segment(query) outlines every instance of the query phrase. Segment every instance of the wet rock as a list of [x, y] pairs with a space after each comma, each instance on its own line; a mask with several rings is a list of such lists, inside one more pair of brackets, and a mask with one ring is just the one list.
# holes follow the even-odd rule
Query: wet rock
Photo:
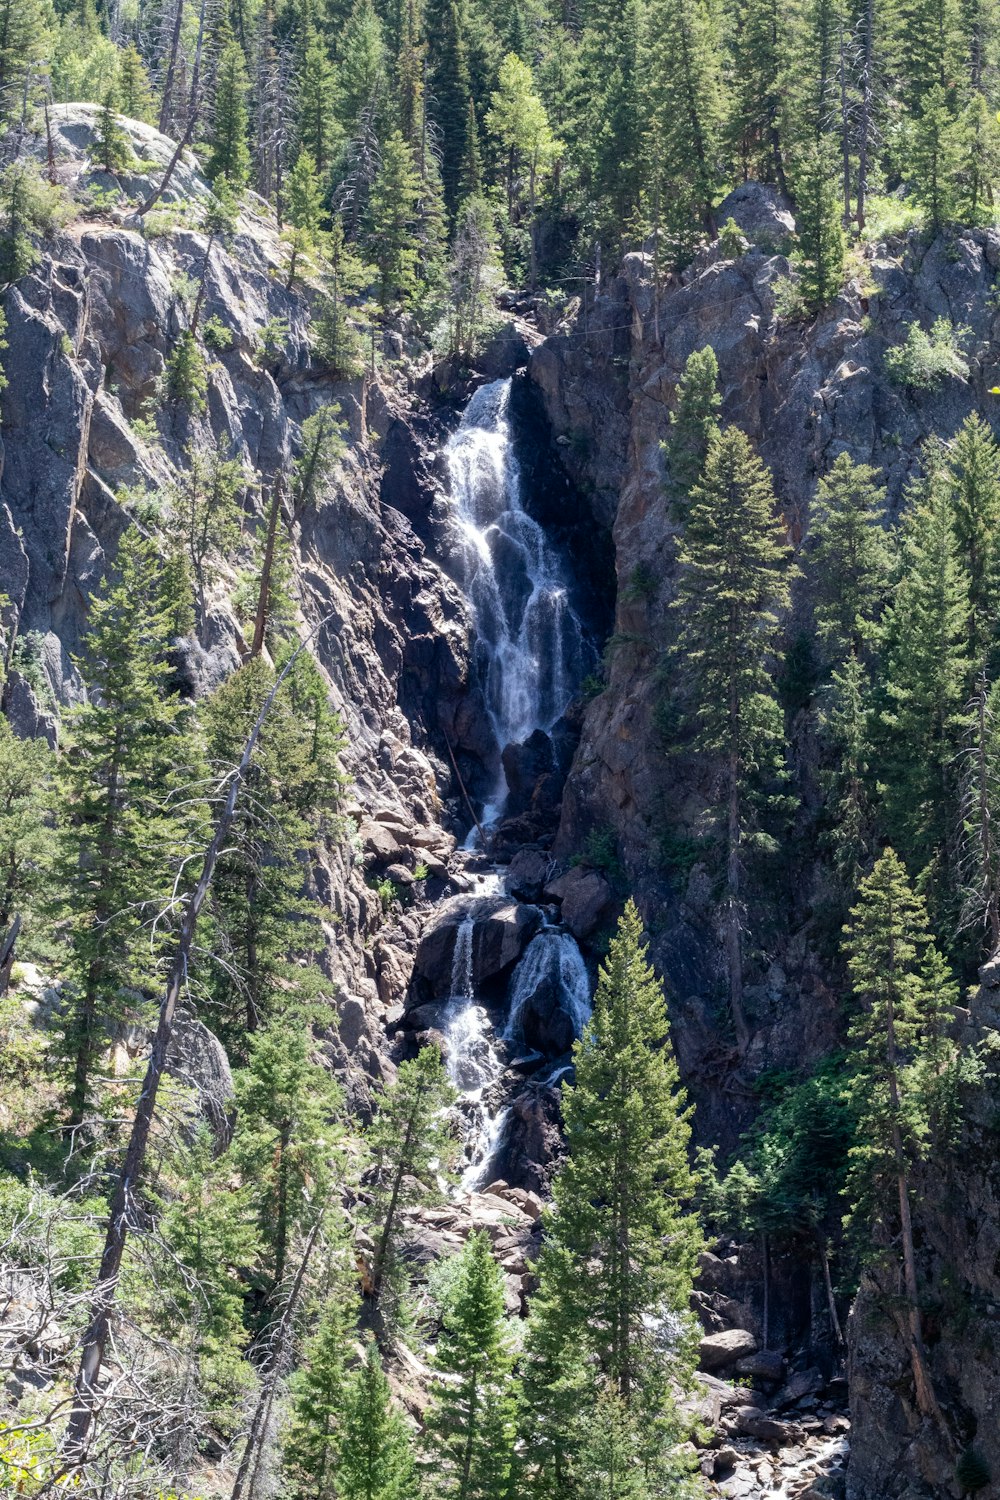
[[774, 1399], [773, 1403], [776, 1409], [782, 1409], [798, 1402], [803, 1398], [810, 1396], [823, 1386], [823, 1374], [817, 1369], [806, 1369], [808, 1370], [792, 1372], [785, 1385]]
[[584, 941], [593, 935], [603, 920], [610, 914], [614, 901], [614, 893], [605, 878], [596, 871], [577, 866], [570, 869], [566, 874], [548, 882], [544, 892], [546, 899], [560, 902], [562, 919], [578, 941]]
[[549, 874], [551, 863], [550, 856], [538, 849], [524, 848], [517, 853], [512, 860], [507, 872], [506, 883], [508, 891], [518, 899], [527, 902], [536, 902], [541, 898], [544, 886]]
[[481, 899], [470, 904], [468, 898], [460, 897], [445, 903], [421, 938], [414, 960], [414, 973], [420, 982], [411, 996], [413, 1005], [430, 998], [442, 998], [452, 993], [454, 956], [459, 930], [470, 915], [473, 921], [471, 944], [472, 985], [477, 992], [511, 971], [540, 926], [541, 914], [536, 908], [513, 902], [502, 897]]
[[734, 1363], [737, 1359], [756, 1352], [757, 1343], [753, 1335], [746, 1330], [737, 1328], [709, 1334], [702, 1338], [699, 1344], [699, 1369], [710, 1372]]
[[745, 1406], [737, 1409], [734, 1415], [737, 1428], [742, 1433], [759, 1441], [780, 1444], [790, 1444], [800, 1436], [797, 1428], [789, 1423], [763, 1413], [756, 1407]]

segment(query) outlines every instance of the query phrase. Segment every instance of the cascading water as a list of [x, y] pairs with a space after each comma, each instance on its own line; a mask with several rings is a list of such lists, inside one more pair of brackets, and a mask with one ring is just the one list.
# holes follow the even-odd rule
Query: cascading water
[[[513, 446], [509, 414], [511, 380], [487, 383], [475, 392], [447, 448], [452, 510], [463, 548], [465, 589], [475, 616], [480, 672], [486, 704], [499, 747], [524, 741], [537, 729], [550, 730], [566, 710], [590, 660], [582, 623], [570, 603], [566, 579], [559, 559], [541, 526], [524, 509], [520, 475]], [[482, 816], [487, 828], [501, 815], [507, 789], [503, 776]]]
[[503, 1039], [512, 1043], [523, 1042], [525, 1015], [538, 993], [555, 987], [559, 995], [561, 1006], [572, 1028], [573, 1037], [578, 1039], [591, 1013], [591, 989], [589, 977], [577, 943], [568, 931], [546, 926], [530, 943], [517, 969], [512, 982], [508, 1017]]
[[[452, 512], [462, 551], [465, 589], [476, 621], [479, 674], [498, 748], [527, 740], [537, 730], [551, 731], [566, 710], [593, 658], [580, 620], [571, 604], [564, 569], [545, 532], [525, 510], [509, 417], [511, 381], [486, 384], [474, 394], [446, 451], [450, 476]], [[570, 933], [546, 926], [533, 940], [513, 977], [508, 1021], [499, 1046], [487, 1013], [475, 994], [473, 942], [477, 915], [485, 915], [486, 903], [472, 905], [456, 934], [449, 1005], [445, 1025], [448, 1072], [460, 1096], [464, 1143], [463, 1187], [469, 1191], [483, 1185], [503, 1140], [510, 1111], [503, 1103], [502, 1083], [507, 1045], [521, 1042], [521, 1020], [542, 986], [557, 996], [572, 1036], [578, 1036], [590, 1013], [590, 988], [584, 961]], [[509, 790], [503, 772], [483, 811], [482, 824], [489, 830], [502, 816]], [[493, 873], [480, 894], [500, 893], [501, 877]], [[474, 831], [467, 847], [476, 848]]]

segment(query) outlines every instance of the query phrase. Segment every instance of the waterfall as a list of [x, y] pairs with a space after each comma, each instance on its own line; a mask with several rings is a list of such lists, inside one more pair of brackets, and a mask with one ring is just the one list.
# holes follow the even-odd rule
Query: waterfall
[[[453, 515], [462, 546], [465, 590], [475, 617], [480, 670], [487, 710], [500, 748], [526, 740], [535, 729], [550, 730], [566, 710], [590, 658], [580, 620], [569, 602], [567, 583], [560, 561], [540, 525], [524, 510], [520, 476], [512, 442], [509, 415], [510, 379], [481, 386], [471, 398], [458, 428], [446, 447]], [[507, 789], [503, 781], [484, 811], [484, 824], [495, 823], [502, 811]]]
[[525, 1014], [538, 992], [554, 987], [558, 993], [560, 1006], [570, 1018], [574, 1037], [578, 1039], [591, 1013], [590, 980], [577, 943], [568, 931], [545, 927], [532, 941], [517, 968], [512, 981], [508, 1019], [503, 1039], [510, 1042], [523, 1041], [523, 1023]]
[[[489, 718], [499, 748], [526, 741], [535, 730], [551, 731], [565, 712], [593, 658], [579, 618], [572, 607], [564, 568], [544, 531], [525, 509], [509, 417], [511, 380], [488, 383], [475, 392], [447, 448], [452, 516], [461, 551], [464, 585], [476, 625], [478, 670]], [[511, 1116], [502, 1094], [507, 1042], [521, 1042], [520, 1021], [543, 985], [570, 1023], [577, 1037], [590, 1013], [589, 982], [581, 954], [569, 932], [545, 929], [534, 938], [513, 977], [509, 1021], [499, 1042], [475, 992], [474, 944], [476, 920], [487, 914], [487, 901], [472, 903], [456, 932], [449, 1001], [443, 1025], [447, 1046], [447, 1071], [458, 1093], [464, 1150], [461, 1186], [470, 1191], [488, 1183]], [[500, 821], [508, 795], [503, 772], [483, 811], [482, 824], [488, 828]], [[480, 885], [480, 896], [498, 895], [503, 883], [495, 871]], [[476, 848], [474, 830], [466, 847]]]

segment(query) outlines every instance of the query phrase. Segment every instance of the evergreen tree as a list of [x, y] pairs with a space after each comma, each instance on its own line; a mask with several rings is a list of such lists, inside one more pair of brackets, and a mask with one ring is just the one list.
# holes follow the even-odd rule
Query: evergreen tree
[[958, 119], [954, 136], [954, 186], [956, 210], [960, 223], [977, 224], [992, 207], [995, 197], [994, 186], [1000, 176], [1000, 124], [981, 93], [976, 91]]
[[[363, 359], [362, 337], [350, 317], [350, 308], [375, 274], [366, 267], [345, 237], [340, 217], [335, 217], [328, 240], [324, 280], [324, 293], [314, 327], [314, 336], [317, 353], [330, 366], [331, 370], [345, 378], [355, 378], [360, 372]], [[358, 314], [366, 309], [358, 306]]]
[[859, 657], [872, 642], [876, 623], [889, 592], [891, 565], [890, 545], [884, 529], [885, 489], [877, 483], [877, 471], [869, 466], [857, 464], [845, 453], [841, 453], [817, 487], [811, 525], [812, 549], [809, 555], [809, 573], [814, 589], [816, 631], [826, 657], [835, 666], [841, 666], [852, 653]]
[[415, 245], [415, 232], [421, 188], [410, 150], [398, 130], [384, 143], [381, 165], [372, 187], [367, 216], [366, 249], [378, 274], [378, 296], [383, 313], [400, 304], [406, 305], [414, 299], [419, 288], [420, 276]]
[[338, 1492], [343, 1500], [413, 1500], [418, 1491], [409, 1437], [405, 1423], [393, 1406], [389, 1383], [384, 1373], [377, 1345], [373, 1339], [368, 1340], [362, 1364], [351, 1378], [346, 1390], [343, 1405], [343, 1427], [338, 1475]]
[[699, 0], [653, 0], [648, 11], [649, 76], [648, 124], [651, 148], [661, 175], [661, 189], [665, 202], [680, 194], [684, 209], [707, 234], [715, 233], [714, 207], [720, 180], [720, 108], [724, 97], [720, 69], [720, 40], [715, 12]]
[[260, 1238], [266, 1248], [267, 1288], [270, 1293], [279, 1293], [287, 1272], [290, 1241], [295, 1230], [302, 1227], [332, 1193], [341, 1169], [339, 1158], [342, 1132], [338, 1120], [344, 1106], [341, 1091], [327, 1068], [310, 1056], [311, 1038], [306, 1029], [278, 1021], [250, 1037], [248, 1063], [236, 1081], [240, 1121], [232, 1150], [246, 1180], [253, 1183]]
[[675, 404], [670, 416], [671, 436], [663, 445], [669, 468], [669, 489], [675, 514], [682, 520], [685, 516], [691, 491], [701, 477], [711, 442], [718, 434], [718, 412], [721, 406], [721, 397], [718, 390], [718, 361], [710, 345], [689, 355], [677, 387]]
[[375, 1120], [367, 1132], [367, 1141], [372, 1160], [371, 1200], [365, 1216], [376, 1241], [370, 1277], [370, 1297], [379, 1302], [388, 1288], [392, 1302], [399, 1294], [404, 1273], [397, 1257], [401, 1214], [407, 1207], [437, 1200], [441, 1195], [440, 1181], [457, 1155], [452, 1124], [445, 1113], [454, 1100], [454, 1091], [446, 1075], [439, 1052], [432, 1048], [423, 1048], [414, 1059], [401, 1063], [395, 1082], [383, 1092]]
[[20, 118], [26, 96], [30, 105], [35, 102], [45, 71], [45, 60], [52, 47], [55, 16], [47, 0], [0, 0], [0, 128]]
[[600, 972], [593, 1015], [574, 1051], [576, 1083], [563, 1091], [567, 1155], [553, 1185], [555, 1210], [549, 1219], [538, 1268], [540, 1287], [533, 1304], [523, 1364], [525, 1385], [522, 1419], [527, 1493], [550, 1496], [580, 1493], [574, 1479], [589, 1426], [595, 1374], [600, 1374], [644, 1424], [646, 1457], [651, 1459], [670, 1420], [665, 1381], [684, 1370], [689, 1354], [682, 1338], [667, 1355], [655, 1332], [662, 1318], [685, 1318], [700, 1240], [696, 1217], [685, 1209], [695, 1189], [687, 1158], [690, 1130], [674, 1056], [669, 1046], [663, 990], [646, 961], [638, 912], [629, 901]]
[[115, 174], [126, 169], [135, 159], [127, 132], [122, 128], [117, 115], [117, 98], [114, 90], [109, 90], [105, 93], [97, 121], [96, 134], [98, 157], [103, 170], [109, 174]]
[[958, 559], [967, 580], [969, 608], [968, 655], [979, 669], [987, 668], [996, 645], [998, 613], [1000, 602], [1000, 450], [988, 427], [978, 415], [972, 414], [963, 424], [951, 445], [948, 457], [948, 470], [951, 480], [951, 507]]
[[493, 207], [484, 198], [469, 198], [463, 202], [458, 219], [449, 269], [450, 313], [450, 348], [455, 355], [466, 356], [473, 354], [493, 310], [495, 294], [500, 282]]
[[798, 267], [799, 273], [798, 286], [806, 308], [811, 313], [816, 313], [829, 304], [840, 291], [844, 279], [846, 255], [846, 240], [841, 222], [841, 207], [836, 184], [836, 170], [832, 154], [821, 146], [813, 145], [808, 151], [796, 181]]
[[164, 373], [164, 383], [167, 396], [174, 405], [185, 407], [193, 414], [198, 415], [204, 412], [207, 406], [208, 376], [204, 357], [193, 330], [185, 329], [180, 334], [166, 362]]
[[311, 155], [320, 183], [327, 179], [342, 138], [337, 115], [336, 81], [326, 46], [315, 25], [310, 9], [306, 9], [301, 32], [297, 103], [297, 138], [300, 149]]
[[331, 1293], [326, 1296], [315, 1331], [306, 1342], [300, 1366], [292, 1375], [290, 1420], [283, 1447], [285, 1471], [295, 1500], [332, 1500], [341, 1495], [339, 1474], [345, 1390], [347, 1384], [346, 1361], [355, 1332], [356, 1301], [341, 1275]]
[[787, 194], [786, 167], [786, 122], [789, 34], [780, 0], [743, 0], [739, 26], [733, 29], [735, 87], [726, 131], [732, 153], [740, 165], [742, 176], [774, 182], [783, 194]]
[[230, 40], [224, 47], [219, 61], [215, 88], [214, 117], [211, 139], [212, 150], [205, 167], [207, 177], [214, 182], [223, 177], [234, 191], [238, 191], [248, 184], [250, 173], [250, 154], [248, 140], [248, 118], [247, 99], [249, 87], [243, 51], [235, 40]]
[[534, 239], [534, 223], [540, 182], [553, 165], [563, 148], [562, 143], [553, 136], [544, 106], [535, 91], [531, 70], [515, 54], [509, 54], [501, 64], [497, 88], [492, 95], [485, 122], [489, 132], [507, 157], [507, 190], [508, 212], [512, 214], [515, 200], [515, 173], [518, 166], [527, 176], [525, 187], [531, 244], [531, 278], [533, 286], [536, 279]]
[[169, 688], [172, 671], [167, 652], [178, 630], [180, 606], [172, 573], [163, 565], [156, 542], [131, 529], [123, 534], [115, 564], [92, 603], [80, 669], [88, 688], [88, 702], [68, 715], [69, 748], [59, 761], [60, 796], [64, 812], [62, 831], [62, 877], [70, 921], [70, 1006], [66, 1036], [71, 1055], [70, 1124], [80, 1125], [86, 1113], [91, 1075], [105, 1027], [136, 1015], [136, 988], [150, 985], [168, 928], [161, 918], [170, 910], [173, 884], [191, 851], [192, 829], [190, 770], [193, 756], [184, 731], [188, 710]]
[[[213, 960], [200, 977], [220, 1035], [238, 1059], [246, 1056], [252, 1034], [278, 1016], [312, 1001], [325, 987], [312, 961], [322, 944], [314, 903], [305, 890], [309, 857], [339, 796], [339, 727], [307, 657], [303, 657], [269, 712], [225, 852], [218, 862], [209, 903], [213, 922]], [[231, 676], [216, 692], [203, 712], [210, 765], [224, 771], [234, 764], [275, 676], [259, 656]]]
[[882, 1256], [899, 1265], [905, 1306], [905, 1332], [918, 1406], [923, 1415], [942, 1420], [927, 1361], [922, 1329], [911, 1198], [912, 1169], [925, 1153], [929, 1119], [929, 1073], [921, 1064], [931, 1063], [930, 1077], [939, 1071], [943, 1053], [942, 1022], [955, 1004], [956, 992], [932, 943], [924, 902], [912, 890], [902, 864], [892, 849], [886, 849], [863, 884], [844, 939], [857, 1011], [850, 1027], [852, 1092], [859, 1111], [857, 1142], [852, 1149], [848, 1188], [853, 1214], [871, 1222]]
[[[226, 447], [217, 445], [207, 452], [191, 444], [186, 451], [187, 467], [170, 490], [170, 532], [189, 563], [194, 581], [200, 618], [203, 623], [207, 612], [207, 587], [217, 574], [218, 563], [230, 555], [239, 542], [241, 526], [241, 507], [238, 499], [248, 489], [249, 477], [241, 460], [230, 458]], [[210, 563], [212, 557], [217, 560], [214, 569]]]
[[149, 77], [141, 56], [134, 43], [130, 42], [119, 53], [118, 86], [118, 98], [122, 112], [127, 118], [147, 123], [153, 123], [153, 94]]
[[445, 0], [440, 6], [440, 29], [434, 32], [430, 86], [434, 120], [440, 134], [442, 158], [442, 177], [445, 205], [450, 218], [454, 216], [459, 202], [461, 169], [470, 145], [468, 133], [469, 116], [468, 109], [471, 87], [467, 50], [467, 0]]
[[27, 162], [16, 162], [0, 175], [0, 217], [2, 224], [0, 231], [0, 286], [11, 284], [27, 274], [38, 258], [31, 236], [36, 227], [32, 212], [32, 197], [36, 179], [32, 168]]
[[960, 903], [958, 922], [961, 931], [983, 924], [987, 932], [989, 957], [1000, 949], [1000, 765], [1000, 690], [982, 674], [966, 712], [967, 727], [960, 758], [959, 785], [959, 842], [957, 868]]
[[307, 505], [318, 505], [335, 466], [346, 450], [345, 432], [347, 427], [341, 416], [341, 409], [338, 403], [329, 403], [305, 419], [302, 425], [300, 451], [293, 465], [290, 486], [293, 511], [297, 517]]
[[726, 883], [725, 934], [731, 1012], [738, 1046], [742, 1052], [750, 1039], [743, 1006], [742, 908], [744, 843], [751, 820], [751, 792], [768, 775], [781, 781], [782, 720], [767, 668], [767, 654], [777, 636], [778, 612], [790, 602], [786, 566], [788, 555], [769, 474], [740, 430], [729, 427], [710, 446], [701, 481], [691, 491], [689, 517], [679, 556], [682, 569], [676, 601], [682, 619], [677, 651], [687, 685], [686, 713], [700, 751], [721, 761], [723, 771], [719, 815], [724, 831]]
[[445, 1500], [504, 1500], [508, 1494], [513, 1442], [512, 1399], [512, 1352], [505, 1320], [503, 1278], [493, 1258], [488, 1236], [482, 1231], [471, 1235], [458, 1259], [455, 1280], [442, 1315], [442, 1325], [434, 1359], [435, 1378], [431, 1387], [431, 1404], [427, 1414], [425, 1444], [435, 1475], [435, 1492]]
[[353, 134], [361, 114], [378, 101], [385, 87], [386, 62], [382, 26], [372, 0], [355, 0], [338, 52], [339, 64], [336, 76], [337, 117], [344, 135]]
[[825, 794], [829, 829], [825, 840], [833, 852], [834, 865], [845, 893], [853, 893], [863, 872], [869, 867], [875, 846], [878, 800], [875, 787], [872, 685], [862, 659], [853, 651], [833, 673], [820, 713], [820, 724], [830, 752], [830, 765], [820, 773]]
[[936, 231], [953, 218], [955, 206], [955, 187], [958, 170], [959, 131], [944, 88], [936, 83], [924, 97], [920, 113], [910, 124], [905, 155], [905, 169], [913, 199], [927, 212], [931, 229]]
[[602, 48], [602, 67], [592, 75], [601, 84], [594, 88], [589, 102], [587, 129], [589, 186], [598, 204], [598, 223], [612, 246], [637, 226], [644, 185], [644, 101], [642, 93], [642, 10], [639, 0], [625, 0], [619, 15], [600, 33], [588, 33], [583, 46], [585, 68], [591, 60], [591, 45]]
[[952, 91], [961, 72], [961, 0], [900, 0], [897, 10], [898, 60], [901, 76], [902, 96], [910, 113], [918, 118], [927, 112], [929, 96], [936, 90]]
[[300, 260], [316, 248], [319, 238], [322, 215], [322, 193], [313, 158], [305, 149], [300, 151], [287, 181], [287, 215], [290, 227], [285, 236], [290, 252], [286, 289], [291, 290], [294, 286]]
[[970, 687], [968, 585], [957, 555], [949, 487], [939, 454], [927, 449], [928, 473], [912, 493], [910, 507], [904, 521], [898, 581], [883, 623], [883, 677], [885, 698], [879, 778], [886, 824], [894, 844], [903, 850], [908, 862], [931, 882], [936, 915], [948, 904], [948, 848], [954, 824], [956, 803], [955, 772], [966, 700]]

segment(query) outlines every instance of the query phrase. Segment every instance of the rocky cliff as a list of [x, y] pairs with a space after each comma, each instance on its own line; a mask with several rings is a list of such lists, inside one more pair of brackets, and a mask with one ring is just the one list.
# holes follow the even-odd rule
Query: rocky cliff
[[[674, 531], [664, 502], [662, 451], [675, 385], [689, 352], [710, 342], [720, 360], [724, 418], [745, 427], [772, 468], [793, 541], [805, 535], [814, 480], [841, 450], [884, 468], [897, 501], [925, 435], [951, 433], [973, 408], [990, 413], [1000, 231], [970, 231], [955, 239], [865, 247], [844, 295], [812, 325], [787, 323], [774, 310], [790, 217], [765, 189], [741, 188], [721, 210], [739, 221], [749, 246], [738, 260], [722, 260], [717, 245], [656, 293], [647, 255], [627, 256], [621, 274], [532, 343], [529, 379], [517, 388], [523, 467], [532, 509], [573, 558], [582, 609], [597, 632], [615, 612], [603, 687], [544, 744], [526, 743], [503, 760], [513, 799], [498, 847], [512, 861], [507, 893], [481, 905], [474, 868], [455, 852], [470, 823], [454, 764], [474, 797], [483, 797], [499, 766], [475, 661], [473, 626], [444, 521], [441, 439], [457, 418], [420, 349], [388, 335], [377, 375], [338, 383], [311, 356], [307, 330], [312, 293], [285, 290], [278, 232], [263, 207], [244, 206], [233, 241], [210, 251], [204, 312], [232, 335], [211, 359], [207, 411], [196, 417], [163, 407], [153, 431], [149, 413], [208, 241], [192, 223], [207, 187], [186, 158], [157, 227], [107, 207], [90, 156], [95, 110], [61, 105], [53, 115], [58, 171], [76, 195], [73, 213], [26, 277], [6, 293], [0, 532], [4, 640], [11, 660], [3, 707], [20, 731], [57, 737], [59, 710], [84, 692], [75, 661], [91, 594], [127, 525], [156, 526], [149, 502], [171, 482], [190, 441], [223, 442], [267, 484], [294, 459], [303, 420], [329, 400], [340, 402], [350, 441], [327, 492], [288, 521], [302, 625], [318, 625], [315, 650], [347, 729], [345, 810], [355, 835], [325, 855], [315, 879], [329, 913], [330, 1053], [363, 1113], [368, 1081], [393, 1069], [387, 1031], [410, 1040], [438, 1029], [461, 926], [475, 916], [469, 957], [484, 988], [500, 991], [538, 923], [519, 902], [547, 902], [593, 959], [616, 911], [615, 864], [639, 900], [670, 999], [676, 1045], [703, 1139], [733, 1144], [755, 1105], [739, 1081], [715, 996], [720, 956], [711, 882], [698, 864], [680, 874], [666, 835], [696, 824], [710, 791], [692, 766], [667, 758], [658, 730], [659, 672], [673, 634]], [[928, 1181], [927, 1275], [940, 1293], [942, 1334], [932, 1351], [957, 1429], [1000, 1472], [993, 1444], [1000, 1369], [987, 1330], [1000, 1302], [994, 1245], [1000, 1226], [989, 1091], [980, 1087], [955, 1157], [982, 1165]], [[852, 1496], [955, 1494], [957, 1456], [919, 1427], [907, 1405], [903, 1354], [878, 1283], [869, 1277], [852, 1320]], [[744, 1073], [798, 1067], [828, 1050], [838, 1032], [837, 997], [815, 940], [816, 872], [806, 861], [771, 900], [747, 1001], [756, 1034]], [[917, 394], [888, 380], [883, 355], [915, 319], [927, 327], [938, 315], [965, 326], [969, 376]], [[204, 693], [238, 663], [243, 642], [230, 602], [234, 570], [212, 590], [198, 638], [178, 647], [178, 671], [189, 692]], [[511, 1176], [542, 1189], [558, 1145], [558, 1092], [529, 1083], [515, 1098]], [[774, 1323], [787, 1350], [821, 1357], [821, 1292], [778, 1264]], [[715, 1267], [704, 1297], [706, 1321], [760, 1326], [759, 1277], [747, 1251]], [[530, 1042], [563, 1051], [565, 1024], [539, 1001]], [[141, 162], [163, 164], [171, 146], [148, 127], [129, 126]], [[505, 374], [527, 356], [523, 337], [502, 339], [489, 374]], [[809, 721], [792, 723], [794, 752], [809, 765]], [[246, 529], [262, 520], [261, 490], [247, 486]], [[569, 864], [596, 836], [608, 858]], [[978, 1040], [994, 1025], [987, 977]], [[386, 903], [373, 887], [382, 879], [408, 898]], [[134, 195], [156, 178], [152, 167], [136, 167]]]

